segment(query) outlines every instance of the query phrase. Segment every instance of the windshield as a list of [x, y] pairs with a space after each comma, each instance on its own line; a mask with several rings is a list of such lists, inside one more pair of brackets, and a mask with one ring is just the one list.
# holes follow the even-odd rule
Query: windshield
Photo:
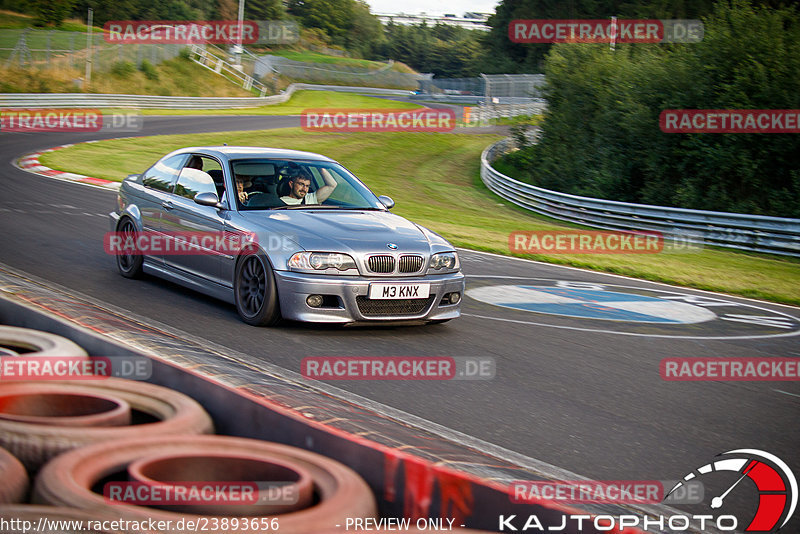
[[239, 210], [330, 208], [335, 209], [385, 209], [375, 195], [351, 173], [337, 163], [312, 161], [268, 159], [237, 159], [230, 162], [235, 184], [235, 197]]

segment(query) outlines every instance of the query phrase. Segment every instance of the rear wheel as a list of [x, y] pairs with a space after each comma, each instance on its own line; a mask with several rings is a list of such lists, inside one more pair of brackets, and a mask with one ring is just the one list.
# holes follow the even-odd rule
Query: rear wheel
[[143, 257], [136, 253], [134, 244], [138, 233], [134, 224], [130, 218], [124, 217], [118, 225], [117, 231], [122, 239], [124, 249], [116, 255], [116, 259], [119, 272], [125, 277], [130, 278], [140, 278], [143, 272], [142, 266], [143, 262]]
[[234, 283], [235, 300], [237, 311], [244, 322], [256, 326], [271, 326], [277, 324], [281, 319], [276, 285], [274, 275], [270, 263], [265, 256], [257, 254], [251, 254], [242, 257], [237, 264]]

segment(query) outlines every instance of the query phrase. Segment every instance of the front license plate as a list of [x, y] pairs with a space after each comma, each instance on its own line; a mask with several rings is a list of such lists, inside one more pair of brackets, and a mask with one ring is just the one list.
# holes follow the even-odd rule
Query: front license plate
[[400, 283], [374, 283], [370, 284], [369, 299], [423, 299], [429, 296], [429, 283], [414, 284]]

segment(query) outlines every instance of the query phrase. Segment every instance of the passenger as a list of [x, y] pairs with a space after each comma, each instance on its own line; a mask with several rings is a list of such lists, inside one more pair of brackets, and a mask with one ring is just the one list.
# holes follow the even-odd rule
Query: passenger
[[189, 159], [186, 165], [187, 168], [191, 168], [199, 170], [203, 170], [203, 165], [202, 158], [198, 156], [194, 155]]
[[280, 198], [286, 205], [319, 204], [325, 201], [331, 194], [337, 185], [336, 181], [327, 169], [320, 169], [325, 185], [321, 187], [315, 192], [309, 192], [312, 177], [308, 170], [299, 170], [296, 176], [290, 177], [288, 183], [290, 188], [289, 195]]

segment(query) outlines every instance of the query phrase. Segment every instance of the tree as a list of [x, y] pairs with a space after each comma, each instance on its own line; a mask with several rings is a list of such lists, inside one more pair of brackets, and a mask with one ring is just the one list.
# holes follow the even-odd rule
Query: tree
[[39, 26], [51, 25], [58, 26], [68, 17], [73, 6], [73, 0], [35, 0], [34, 5], [34, 12], [35, 14], [34, 25]]
[[800, 218], [800, 138], [795, 134], [670, 134], [659, 130], [659, 113], [667, 109], [800, 109], [800, 15], [793, 9], [755, 6], [744, 0], [722, 0], [715, 5], [713, 13], [705, 19], [705, 36], [701, 43], [678, 45], [620, 44], [613, 53], [607, 45], [554, 44], [546, 60], [548, 114], [542, 125], [540, 144], [516, 152], [508, 162], [518, 168], [519, 176], [539, 186], [569, 193], [632, 202]]

